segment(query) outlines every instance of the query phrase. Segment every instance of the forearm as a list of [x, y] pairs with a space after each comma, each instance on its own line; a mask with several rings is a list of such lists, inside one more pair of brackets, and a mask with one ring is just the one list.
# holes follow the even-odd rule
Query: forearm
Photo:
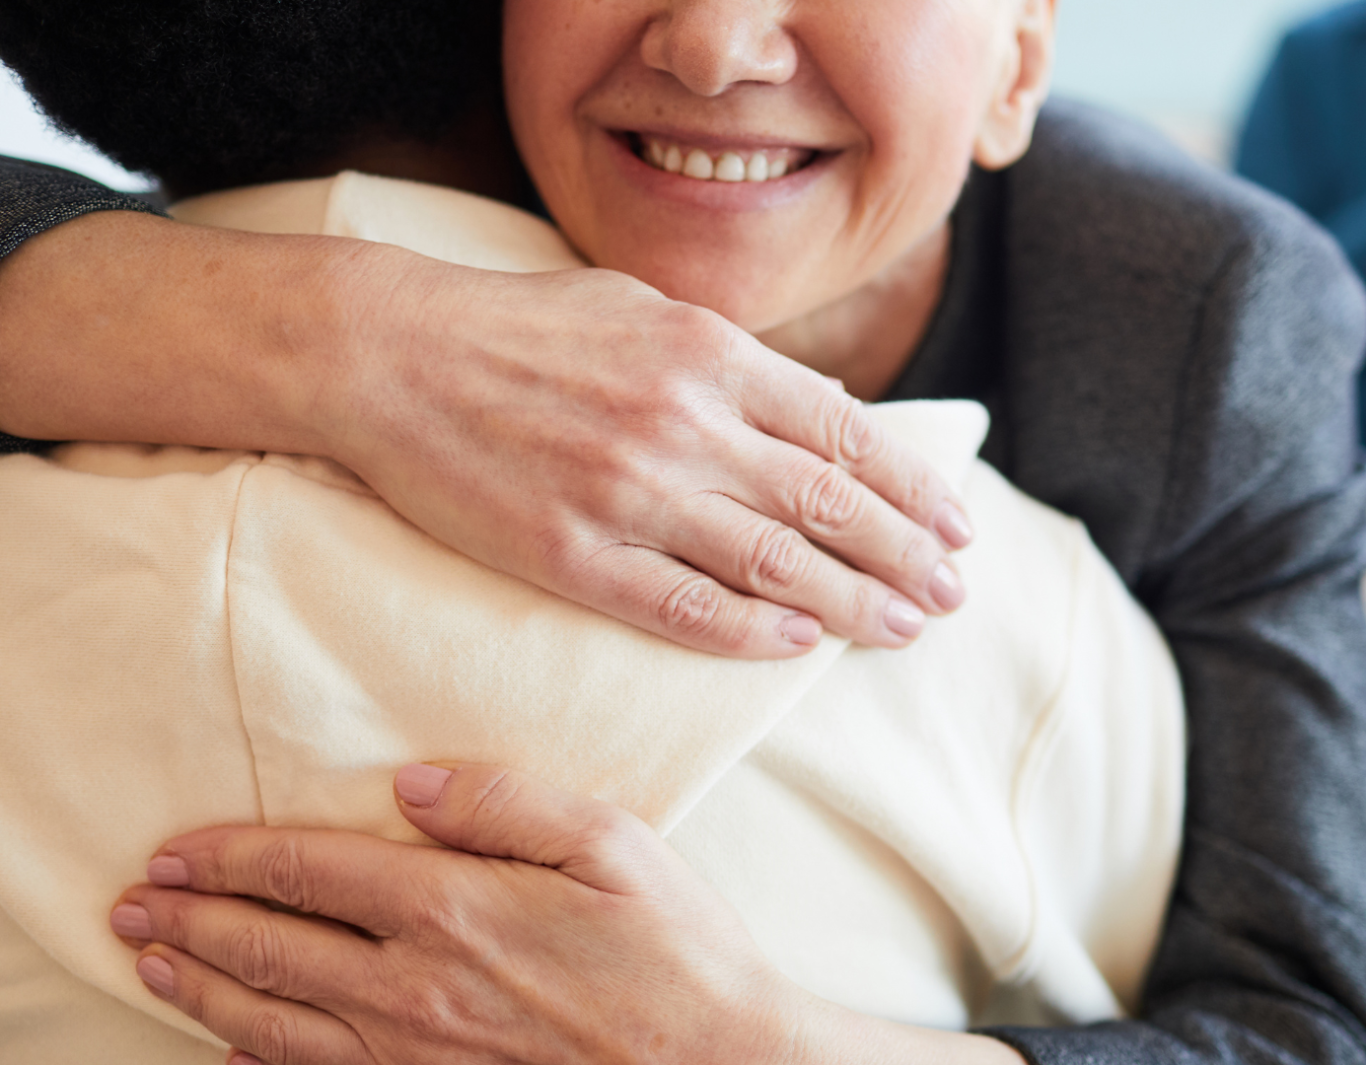
[[323, 453], [323, 443], [311, 427], [318, 399], [336, 380], [347, 350], [348, 289], [374, 258], [372, 246], [331, 238], [264, 236], [184, 225], [121, 210], [87, 215], [34, 238], [0, 262], [0, 429], [31, 438], [127, 441]]

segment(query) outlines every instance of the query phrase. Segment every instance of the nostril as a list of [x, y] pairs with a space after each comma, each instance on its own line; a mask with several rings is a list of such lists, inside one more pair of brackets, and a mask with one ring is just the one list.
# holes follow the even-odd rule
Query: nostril
[[747, 82], [784, 84], [796, 74], [799, 55], [794, 41], [767, 5], [747, 5], [757, 9], [750, 15], [735, 11], [735, 4], [694, 4], [654, 19], [641, 40], [641, 58], [648, 67], [671, 74], [693, 94], [708, 98], [720, 95], [734, 85]]

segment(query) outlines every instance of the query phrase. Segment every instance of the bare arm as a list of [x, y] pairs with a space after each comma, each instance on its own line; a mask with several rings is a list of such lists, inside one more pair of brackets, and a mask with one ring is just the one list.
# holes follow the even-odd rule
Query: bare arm
[[954, 609], [963, 598], [945, 554], [970, 535], [944, 485], [920, 460], [890, 442], [857, 402], [708, 312], [678, 304], [621, 275], [600, 271], [508, 276], [452, 266], [388, 246], [328, 237], [268, 236], [194, 227], [128, 212], [107, 212], [57, 226], [0, 262], [0, 429], [32, 438], [132, 441], [306, 453], [332, 458], [358, 472], [398, 511], [433, 536], [481, 561], [681, 643], [738, 657], [787, 657], [809, 649], [823, 626], [871, 645], [900, 646], [918, 633], [924, 616]]

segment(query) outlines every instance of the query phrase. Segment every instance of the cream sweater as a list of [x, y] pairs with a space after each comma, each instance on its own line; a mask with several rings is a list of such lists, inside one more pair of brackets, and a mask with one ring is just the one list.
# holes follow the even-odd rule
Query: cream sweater
[[[351, 474], [327, 462], [289, 456], [92, 445], [0, 460], [0, 935], [0, 1059], [8, 1064], [221, 1062], [221, 1044], [146, 992], [106, 921], [111, 904], [163, 838], [221, 822], [338, 826], [415, 840], [389, 796], [393, 770], [409, 760], [449, 758], [517, 765], [559, 785], [625, 805], [649, 821], [738, 908], [762, 948], [791, 978], [832, 1000], [892, 1019], [954, 1028], [986, 1020], [1105, 1019], [1132, 1007], [1159, 930], [1179, 846], [1184, 773], [1183, 720], [1178, 680], [1164, 642], [1075, 522], [1027, 499], [975, 456], [987, 423], [973, 403], [915, 403], [882, 408], [884, 420], [960, 487], [979, 534], [959, 558], [971, 599], [904, 652], [854, 648], [832, 637], [799, 662], [742, 664], [678, 648], [463, 558], [406, 524]], [[550, 227], [513, 209], [447, 190], [346, 174], [334, 179], [220, 194], [180, 206], [186, 220], [274, 231], [328, 232], [388, 241], [454, 261], [500, 269], [570, 268], [579, 262]]]

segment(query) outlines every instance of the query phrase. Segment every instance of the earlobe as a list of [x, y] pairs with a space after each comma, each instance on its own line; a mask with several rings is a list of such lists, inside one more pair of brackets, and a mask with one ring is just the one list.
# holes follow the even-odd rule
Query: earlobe
[[985, 169], [996, 170], [1010, 166], [1022, 156], [1030, 145], [1037, 116], [1048, 94], [1053, 65], [1056, 0], [1018, 0], [1012, 39], [1008, 42], [1002, 58], [1001, 73], [974, 145], [974, 162]]

